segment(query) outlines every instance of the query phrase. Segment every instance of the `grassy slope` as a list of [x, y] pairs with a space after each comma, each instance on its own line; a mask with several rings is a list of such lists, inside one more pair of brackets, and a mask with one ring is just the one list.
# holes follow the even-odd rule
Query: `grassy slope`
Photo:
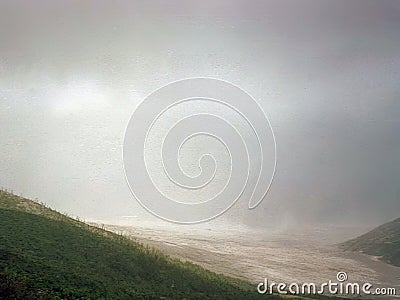
[[367, 254], [381, 257], [381, 260], [393, 265], [400, 266], [400, 218], [399, 218], [391, 222], [384, 224], [365, 234], [359, 237], [346, 242], [340, 245], [343, 249], [353, 251], [361, 251]]
[[251, 299], [266, 298], [256, 294], [255, 287], [247, 283], [212, 273], [192, 264], [172, 260], [157, 252], [118, 235], [76, 221], [36, 203], [5, 192], [0, 192], [0, 299], [204, 299]]
[[[257, 294], [255, 285], [246, 282], [216, 274], [193, 264], [180, 262], [122, 236], [77, 221], [37, 203], [0, 190], [0, 299], [242, 299], [283, 299], [277, 296]], [[311, 297], [318, 299], [344, 299], [319, 295]], [[284, 299], [311, 299], [307, 297], [292, 297], [288, 296]]]

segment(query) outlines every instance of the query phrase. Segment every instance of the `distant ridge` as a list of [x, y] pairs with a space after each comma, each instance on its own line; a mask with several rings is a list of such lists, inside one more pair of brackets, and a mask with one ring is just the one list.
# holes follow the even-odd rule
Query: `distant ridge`
[[384, 224], [361, 236], [343, 243], [339, 246], [345, 250], [362, 252], [370, 255], [377, 256], [383, 261], [396, 266], [400, 266], [400, 217], [390, 222]]

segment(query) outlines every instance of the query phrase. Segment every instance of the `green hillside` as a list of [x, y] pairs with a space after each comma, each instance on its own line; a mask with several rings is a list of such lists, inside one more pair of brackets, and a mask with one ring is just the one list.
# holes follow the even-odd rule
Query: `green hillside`
[[[155, 250], [135, 242], [130, 239], [70, 218], [33, 201], [0, 190], [0, 299], [116, 299], [241, 299], [283, 299], [274, 295], [259, 295], [254, 284], [213, 273], [194, 264], [171, 259]], [[311, 298], [324, 299], [342, 299], [318, 295]], [[288, 297], [284, 299], [310, 299], [307, 297]]]
[[359, 237], [346, 242], [340, 245], [343, 250], [360, 251], [367, 254], [377, 256], [383, 261], [396, 266], [400, 266], [400, 218], [382, 225]]
[[262, 297], [255, 292], [255, 287], [247, 283], [212, 273], [192, 264], [179, 262], [121, 236], [99, 229], [69, 218], [32, 201], [1, 191], [0, 196], [0, 299], [257, 299]]

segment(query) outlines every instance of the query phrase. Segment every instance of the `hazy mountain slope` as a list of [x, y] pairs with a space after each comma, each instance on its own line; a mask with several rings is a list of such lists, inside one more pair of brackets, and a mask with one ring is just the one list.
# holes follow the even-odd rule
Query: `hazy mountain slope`
[[157, 252], [118, 235], [95, 228], [71, 219], [31, 201], [0, 191], [0, 299], [204, 299], [253, 299], [264, 298], [257, 294], [253, 285], [212, 273], [192, 264], [174, 261]]
[[393, 265], [400, 266], [400, 218], [382, 225], [363, 235], [354, 239], [348, 241], [340, 245], [343, 249], [347, 250], [356, 251], [360, 251], [370, 255], [379, 256], [381, 260]]

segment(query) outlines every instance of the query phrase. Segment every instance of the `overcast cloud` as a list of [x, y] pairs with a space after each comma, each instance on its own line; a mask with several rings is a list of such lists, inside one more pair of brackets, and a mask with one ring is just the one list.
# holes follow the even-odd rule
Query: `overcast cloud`
[[270, 118], [278, 144], [278, 167], [275, 181], [266, 200], [254, 211], [244, 210], [240, 203], [228, 212], [225, 217], [256, 225], [325, 223], [377, 224], [400, 216], [400, 1], [303, 1], [133, 1], [12, 1], [0, 1], [0, 185], [32, 198], [36, 197], [58, 210], [87, 218], [105, 218], [132, 215], [148, 220], [154, 219], [132, 197], [125, 181], [122, 165], [122, 146], [125, 127], [135, 107], [152, 91], [174, 80], [190, 77], [207, 76], [226, 80], [238, 85], [257, 99]]

